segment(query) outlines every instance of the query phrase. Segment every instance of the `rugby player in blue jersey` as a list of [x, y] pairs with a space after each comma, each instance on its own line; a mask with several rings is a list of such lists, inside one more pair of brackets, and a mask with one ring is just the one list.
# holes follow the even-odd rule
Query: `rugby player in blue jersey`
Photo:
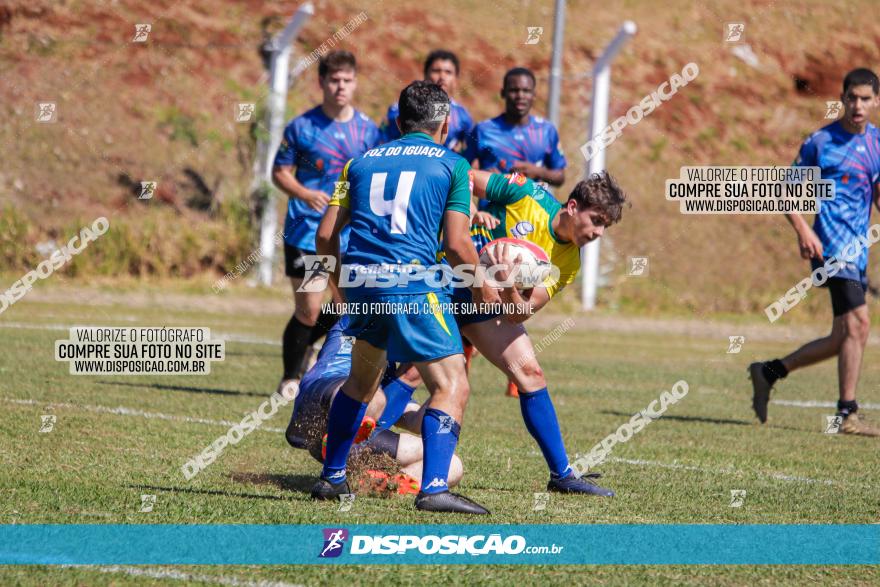
[[326, 334], [338, 318], [335, 314], [324, 312], [321, 307], [323, 292], [298, 291], [305, 275], [303, 255], [315, 255], [315, 231], [333, 191], [335, 182], [347, 161], [362, 154], [379, 142], [378, 128], [365, 114], [353, 108], [351, 104], [357, 84], [355, 56], [347, 51], [333, 51], [324, 56], [319, 63], [318, 76], [323, 95], [322, 103], [292, 120], [287, 126], [274, 161], [273, 178], [276, 185], [289, 196], [284, 232], [285, 271], [293, 286], [295, 310], [284, 331], [282, 348], [284, 372], [279, 389], [280, 394], [290, 381], [298, 379], [307, 366], [307, 352], [316, 341]]
[[503, 85], [500, 93], [505, 102], [505, 111], [497, 117], [479, 123], [475, 126], [473, 143], [465, 154], [471, 162], [477, 161], [480, 169], [504, 173], [517, 172], [531, 179], [557, 187], [564, 183], [567, 163], [561, 148], [557, 130], [551, 122], [541, 117], [530, 114], [534, 102], [536, 81], [533, 72], [526, 68], [518, 67], [508, 71], [503, 78]]
[[[449, 131], [444, 143], [446, 147], [452, 150], [461, 152], [465, 149], [474, 127], [473, 119], [463, 105], [455, 101], [453, 97], [457, 88], [460, 71], [460, 61], [454, 52], [438, 49], [431, 52], [425, 60], [424, 69], [424, 79], [440, 86], [450, 96], [450, 114]], [[397, 102], [389, 107], [386, 119], [381, 128], [383, 143], [400, 138], [400, 131], [397, 125], [397, 119], [399, 115], [399, 108]]]
[[[877, 106], [880, 82], [874, 72], [867, 69], [855, 69], [845, 76], [841, 98], [845, 109], [843, 118], [813, 133], [803, 144], [794, 165], [821, 167], [822, 179], [833, 179], [835, 183], [835, 199], [822, 201], [812, 229], [798, 214], [786, 215], [797, 235], [801, 257], [810, 260], [814, 270], [830, 259], [850, 256], [843, 252], [867, 235], [872, 201], [875, 197], [880, 169], [880, 131], [868, 121]], [[880, 436], [880, 430], [859, 416], [856, 391], [863, 354], [869, 333], [870, 323], [865, 299], [868, 250], [864, 247], [852, 262], [838, 261], [841, 270], [827, 280], [833, 314], [832, 330], [828, 336], [811, 341], [781, 359], [752, 363], [749, 368], [753, 389], [753, 408], [761, 423], [766, 422], [770, 392], [777, 380], [784, 378], [792, 371], [837, 356], [839, 397], [836, 414], [843, 419], [838, 431], [848, 434]]]
[[[339, 236], [344, 226], [351, 226], [347, 250], [333, 270], [332, 279], [338, 284], [341, 274], [350, 285], [344, 290], [348, 302], [356, 306], [345, 334], [355, 337], [350, 375], [330, 405], [326, 457], [321, 477], [311, 491], [314, 499], [331, 499], [350, 491], [346, 478], [346, 460], [369, 402], [376, 391], [388, 360], [414, 363], [431, 394], [421, 425], [424, 458], [422, 484], [414, 506], [425, 511], [488, 514], [486, 508], [448, 490], [448, 474], [470, 390], [465, 371], [459, 330], [448, 306], [450, 296], [425, 272], [410, 279], [411, 268], [434, 266], [438, 250], [438, 235], [442, 234], [442, 247], [451, 265], [479, 267], [479, 260], [469, 234], [471, 194], [467, 160], [443, 146], [449, 130], [449, 97], [437, 84], [419, 80], [404, 88], [399, 97], [401, 138], [371, 150], [346, 164], [328, 209], [318, 227], [317, 252], [339, 260], [340, 254]], [[471, 290], [475, 302], [501, 303], [498, 294], [482, 277]], [[369, 311], [378, 304], [388, 310]], [[366, 276], [374, 278], [365, 282], [357, 280]]]

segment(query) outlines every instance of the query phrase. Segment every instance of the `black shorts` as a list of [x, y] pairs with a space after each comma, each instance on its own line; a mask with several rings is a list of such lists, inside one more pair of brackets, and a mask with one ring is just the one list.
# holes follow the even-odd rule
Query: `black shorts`
[[859, 281], [851, 279], [839, 278], [833, 277], [828, 279], [826, 286], [829, 290], [831, 298], [833, 313], [835, 317], [840, 316], [866, 304], [865, 291], [865, 286]]
[[285, 274], [289, 277], [303, 279], [305, 276], [305, 263], [302, 255], [314, 255], [315, 251], [305, 251], [285, 243], [284, 246], [285, 268]]

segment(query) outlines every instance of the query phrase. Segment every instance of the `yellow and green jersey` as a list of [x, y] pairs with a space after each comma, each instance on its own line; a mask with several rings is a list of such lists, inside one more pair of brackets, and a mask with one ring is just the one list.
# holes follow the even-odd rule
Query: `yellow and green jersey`
[[480, 207], [500, 220], [500, 224], [494, 229], [474, 225], [470, 228], [472, 237], [479, 250], [493, 239], [511, 237], [528, 241], [541, 247], [548, 255], [552, 264], [559, 268], [560, 276], [556, 284], [549, 280], [544, 284], [551, 298], [562, 289], [573, 281], [580, 267], [579, 249], [574, 243], [561, 241], [552, 229], [552, 222], [562, 207], [555, 197], [531, 180], [520, 174], [506, 174], [494, 173], [489, 179], [485, 198], [489, 203]]

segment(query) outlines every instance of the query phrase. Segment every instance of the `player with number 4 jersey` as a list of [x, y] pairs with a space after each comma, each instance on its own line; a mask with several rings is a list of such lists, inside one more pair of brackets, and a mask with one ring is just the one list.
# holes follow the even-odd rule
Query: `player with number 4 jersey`
[[[421, 425], [424, 460], [421, 488], [415, 508], [426, 511], [488, 514], [484, 507], [449, 491], [448, 474], [469, 392], [459, 332], [440, 285], [420, 279], [399, 279], [402, 266], [433, 265], [438, 249], [438, 235], [443, 234], [443, 248], [451, 263], [478, 266], [478, 258], [469, 235], [470, 213], [470, 191], [467, 161], [442, 145], [449, 131], [449, 96], [435, 84], [418, 80], [400, 92], [398, 125], [403, 138], [369, 151], [348, 163], [318, 230], [317, 247], [319, 254], [339, 258], [339, 233], [350, 224], [349, 248], [332, 278], [339, 284], [340, 274], [355, 278], [360, 271], [381, 278], [381, 287], [375, 279], [343, 290], [354, 309], [346, 335], [355, 337], [350, 375], [330, 405], [326, 457], [320, 479], [311, 492], [314, 499], [332, 499], [350, 491], [346, 478], [346, 460], [368, 404], [377, 389], [387, 360], [414, 363], [431, 394]], [[488, 285], [472, 288], [476, 301], [499, 302], [500, 297]]]

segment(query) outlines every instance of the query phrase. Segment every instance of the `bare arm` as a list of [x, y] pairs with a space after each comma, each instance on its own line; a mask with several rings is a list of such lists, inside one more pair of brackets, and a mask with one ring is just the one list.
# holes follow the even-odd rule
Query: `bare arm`
[[786, 218], [792, 226], [797, 234], [799, 247], [802, 258], [807, 259], [815, 258], [820, 260], [823, 256], [823, 248], [820, 240], [813, 230], [799, 214], [786, 214]]
[[274, 184], [290, 198], [296, 198], [303, 201], [312, 208], [318, 211], [322, 211], [329, 201], [329, 196], [325, 193], [318, 190], [312, 190], [306, 187], [296, 179], [292, 166], [275, 166], [273, 170], [272, 176]]
[[340, 250], [340, 240], [339, 236], [342, 229], [349, 221], [350, 213], [348, 209], [341, 206], [334, 205], [328, 207], [319, 224], [316, 236], [316, 250], [319, 255], [328, 255], [335, 259], [336, 263], [331, 274], [331, 282], [338, 287], [339, 277], [341, 267]]
[[484, 198], [486, 194], [488, 183], [492, 173], [476, 169], [472, 169], [469, 173], [473, 184], [473, 196], [480, 198]]
[[565, 180], [565, 169], [551, 169], [527, 162], [519, 161], [512, 166], [512, 170], [516, 171], [523, 174], [531, 179], [545, 182], [554, 186], [561, 186]]

